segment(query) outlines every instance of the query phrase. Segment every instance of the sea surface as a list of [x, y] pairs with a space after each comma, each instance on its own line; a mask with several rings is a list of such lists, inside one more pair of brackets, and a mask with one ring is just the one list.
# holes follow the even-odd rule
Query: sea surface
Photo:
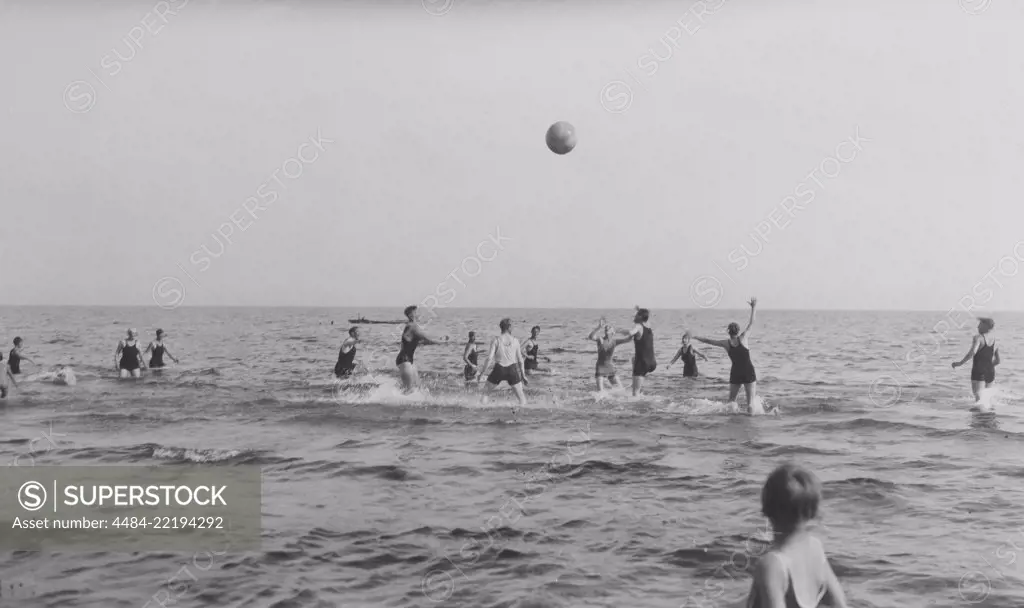
[[[775, 465], [792, 460], [813, 469], [825, 484], [818, 531], [852, 606], [882, 608], [929, 606], [1024, 607], [1024, 450], [1024, 356], [1024, 314], [995, 314], [1001, 355], [992, 413], [973, 412], [968, 369], [949, 366], [967, 352], [976, 324], [964, 313], [943, 324], [946, 313], [761, 311], [750, 339], [760, 396], [780, 414], [750, 418], [727, 404], [729, 362], [723, 350], [705, 345], [700, 379], [683, 379], [681, 364], [665, 370], [684, 330], [721, 339], [730, 320], [745, 324], [748, 311], [651, 311], [659, 365], [639, 399], [620, 392], [599, 396], [594, 387], [595, 346], [585, 338], [601, 316], [626, 329], [633, 310], [443, 310], [427, 324], [427, 332], [454, 337], [451, 346], [422, 346], [415, 354], [424, 387], [411, 396], [397, 390], [395, 326], [364, 325], [356, 378], [338, 383], [330, 375], [350, 318], [401, 319], [401, 309], [161, 308], [0, 308], [0, 341], [24, 337], [27, 375], [0, 407], [0, 463], [13, 466], [73, 465], [262, 466], [263, 549], [197, 558], [196, 552], [123, 553], [64, 549], [0, 554], [0, 605], [62, 607], [486, 607], [493, 608], [742, 606], [767, 533], [759, 502], [761, 484]], [[540, 355], [550, 373], [536, 376], [527, 388], [528, 406], [513, 413], [511, 394], [502, 389], [487, 406], [462, 380], [462, 347], [468, 329], [489, 341], [503, 316], [514, 319], [514, 333], [524, 341], [532, 324], [541, 326]], [[137, 381], [116, 380], [113, 353], [128, 327], [138, 327], [145, 345], [159, 326], [180, 364]], [[79, 383], [56, 387], [46, 373], [58, 365], [72, 365]], [[624, 345], [615, 357], [627, 383], [632, 346]]]

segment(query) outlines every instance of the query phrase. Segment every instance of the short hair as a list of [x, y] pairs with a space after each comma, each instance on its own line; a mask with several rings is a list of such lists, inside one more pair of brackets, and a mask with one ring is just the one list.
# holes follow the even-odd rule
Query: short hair
[[161, 335], [165, 333], [164, 330], [160, 329], [157, 329], [155, 333], [157, 334], [155, 335]]
[[510, 318], [505, 318], [500, 321], [499, 326], [502, 333], [509, 331], [512, 325], [512, 322]]
[[761, 494], [762, 512], [772, 523], [774, 528], [781, 529], [791, 528], [803, 522], [814, 519], [817, 514], [822, 491], [820, 482], [813, 473], [795, 464], [787, 463], [776, 468], [768, 477]]
[[358, 331], [358, 327], [354, 326], [348, 330], [349, 335], [354, 337]]
[[978, 318], [981, 325], [979, 328], [980, 333], [984, 334], [989, 332], [993, 330], [995, 326], [994, 320], [990, 318]]
[[475, 338], [476, 333], [474, 332], [476, 331], [469, 331], [468, 333], [468, 337], [471, 338]]
[[692, 333], [689, 331], [685, 331], [682, 337], [685, 338], [692, 338]]
[[650, 311], [645, 308], [638, 308], [636, 314], [637, 317], [639, 317], [641, 323], [645, 323], [648, 322], [650, 315]]
[[13, 341], [13, 344], [16, 346], [20, 345], [22, 341], [22, 338], [20, 337], [15, 337]]
[[536, 326], [536, 325], [531, 328], [531, 333], [535, 331], [538, 332], [541, 330], [540, 326]]
[[738, 324], [733, 322], [728, 325], [727, 330], [730, 336], [736, 336], [739, 334], [740, 328]]
[[408, 317], [412, 314], [411, 313], [417, 310], [418, 306], [414, 305], [410, 305], [412, 306], [407, 306], [404, 310], [404, 314], [407, 318]]

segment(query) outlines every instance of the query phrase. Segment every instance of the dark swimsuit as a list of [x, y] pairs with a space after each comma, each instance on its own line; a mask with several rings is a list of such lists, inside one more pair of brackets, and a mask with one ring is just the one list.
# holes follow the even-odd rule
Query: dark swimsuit
[[163, 355], [166, 348], [162, 345], [154, 345], [151, 358], [149, 364], [150, 368], [160, 368], [165, 366], [165, 363], [163, 361]]
[[980, 347], [977, 351], [973, 358], [972, 365], [971, 380], [988, 383], [994, 382], [995, 377], [994, 354], [994, 343], [989, 344], [987, 343]]
[[340, 350], [338, 360], [334, 369], [334, 373], [338, 378], [350, 376], [355, 368], [354, 360], [356, 353], [356, 348], [354, 344], [350, 351], [346, 353]]
[[136, 341], [131, 345], [125, 344], [122, 350], [119, 366], [122, 370], [134, 371], [140, 368], [139, 362], [140, 360], [138, 342]]
[[697, 377], [698, 373], [696, 359], [696, 355], [694, 354], [692, 345], [681, 348], [679, 353], [684, 365], [683, 377]]
[[526, 354], [527, 356], [524, 361], [524, 367], [526, 371], [537, 370], [538, 366], [537, 356], [538, 354], [539, 346], [535, 341], [532, 346], [527, 348]]
[[729, 343], [727, 351], [732, 363], [730, 378], [730, 384], [737, 385], [742, 385], [756, 382], [756, 375], [754, 367], [750, 358], [750, 350], [741, 343], [735, 346]]
[[643, 331], [639, 336], [634, 336], [635, 354], [633, 369], [633, 376], [644, 376], [656, 370], [657, 365], [655, 360], [653, 330], [643, 325]]
[[467, 364], [464, 368], [464, 376], [467, 381], [474, 379], [477, 372], [476, 371], [477, 359], [478, 355], [474, 346], [474, 350], [468, 355], [467, 359], [472, 365]]
[[9, 363], [10, 369], [12, 374], [20, 374], [20, 362], [21, 356], [17, 353], [16, 349], [12, 349], [9, 354]]
[[414, 353], [420, 339], [414, 335], [410, 340], [406, 340], [406, 334], [408, 331], [408, 325], [402, 335], [401, 349], [396, 359], [396, 365], [400, 365], [404, 363], [408, 363], [412, 364], [414, 361]]

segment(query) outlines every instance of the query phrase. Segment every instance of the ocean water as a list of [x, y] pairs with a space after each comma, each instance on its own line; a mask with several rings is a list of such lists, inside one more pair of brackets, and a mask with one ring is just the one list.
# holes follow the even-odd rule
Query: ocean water
[[[338, 384], [330, 375], [350, 317], [399, 319], [402, 310], [67, 308], [0, 308], [0, 340], [26, 339], [27, 377], [61, 364], [74, 366], [76, 386], [55, 386], [46, 375], [22, 383], [0, 407], [0, 458], [5, 465], [259, 465], [263, 466], [263, 550], [204, 557], [178, 552], [125, 553], [66, 551], [0, 553], [0, 605], [119, 607], [169, 606], [368, 607], [640, 607], [741, 606], [767, 531], [759, 510], [759, 489], [770, 469], [788, 459], [807, 465], [823, 480], [825, 494], [817, 529], [852, 606], [883, 608], [926, 606], [1018, 607], [1024, 605], [1022, 488], [1024, 361], [1014, 353], [1024, 337], [1024, 314], [996, 314], [996, 338], [1003, 356], [989, 414], [973, 412], [968, 370], [949, 367], [968, 350], [975, 323], [960, 314], [961, 329], [943, 330], [944, 313], [761, 311], [750, 340], [762, 397], [781, 413], [752, 419], [727, 407], [728, 359], [723, 350], [705, 346], [700, 379], [683, 380], [681, 365], [665, 371], [684, 329], [720, 338], [728, 321], [746, 322], [746, 311], [651, 311], [659, 363], [642, 398], [593, 392], [594, 345], [584, 340], [600, 315], [627, 328], [633, 311], [444, 309], [426, 328], [459, 340], [450, 346], [422, 346], [416, 353], [424, 388], [408, 397], [397, 390], [394, 327], [364, 325], [357, 377]], [[513, 416], [509, 392], [501, 390], [487, 406], [461, 380], [462, 345], [468, 329], [489, 340], [502, 316], [511, 316], [521, 340], [533, 324], [542, 326], [540, 355], [552, 372], [535, 378], [526, 391], [530, 403]], [[167, 330], [166, 343], [182, 364], [136, 382], [115, 380], [113, 352], [127, 327], [138, 327], [146, 344], [157, 326]], [[630, 346], [624, 345], [615, 358], [628, 383]]]

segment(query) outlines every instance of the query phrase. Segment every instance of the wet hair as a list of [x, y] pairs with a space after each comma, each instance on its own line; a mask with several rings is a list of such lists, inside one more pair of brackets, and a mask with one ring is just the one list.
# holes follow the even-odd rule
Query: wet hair
[[352, 326], [348, 331], [349, 335], [354, 337], [358, 331], [358, 327]]
[[648, 322], [650, 315], [650, 311], [645, 308], [638, 308], [635, 315], [639, 318], [641, 323], [645, 323]]
[[22, 338], [20, 337], [15, 337], [13, 341], [14, 346], [19, 346], [22, 342]]
[[469, 331], [468, 333], [468, 337], [471, 339], [475, 338], [475, 335], [476, 337], [475, 331]]
[[768, 477], [761, 494], [762, 512], [772, 523], [775, 530], [790, 530], [802, 523], [814, 519], [817, 515], [822, 492], [821, 483], [813, 473], [795, 464], [787, 463], [776, 468]]
[[415, 305], [410, 305], [412, 306], [407, 306], [404, 310], [404, 314], [408, 319], [412, 313], [418, 309], [419, 308]]
[[161, 335], [165, 333], [162, 329], [157, 329], [155, 333], [156, 333], [157, 336]]
[[728, 325], [727, 330], [730, 336], [734, 337], [738, 335], [740, 331], [740, 328], [738, 324], [733, 322]]
[[995, 326], [994, 320], [990, 318], [979, 318], [980, 325], [979, 328], [980, 333], [985, 334], [993, 330]]
[[499, 326], [502, 333], [508, 332], [511, 328], [512, 322], [510, 318], [505, 318], [500, 321]]
[[531, 329], [531, 333], [536, 332], [540, 332], [541, 329], [540, 326], [533, 326]]

